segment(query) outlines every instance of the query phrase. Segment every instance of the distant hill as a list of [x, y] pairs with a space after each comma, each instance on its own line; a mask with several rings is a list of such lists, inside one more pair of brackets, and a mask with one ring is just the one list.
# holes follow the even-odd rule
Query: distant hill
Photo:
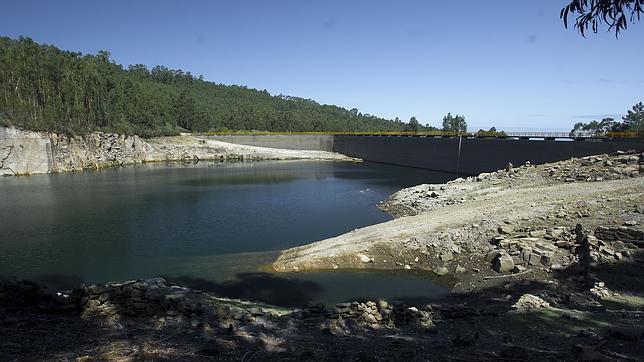
[[274, 96], [267, 92], [240, 86], [229, 86], [206, 81], [187, 72], [159, 66], [149, 69], [143, 65], [131, 65], [126, 68], [110, 59], [110, 53], [102, 51], [95, 55], [86, 55], [76, 52], [64, 51], [50, 45], [41, 45], [28, 38], [13, 39], [0, 36], [0, 122], [32, 130], [81, 134], [97, 130], [148, 136], [172, 135], [182, 131], [260, 130], [265, 131], [399, 131], [427, 130], [421, 125], [392, 121], [336, 106], [319, 104], [312, 100], [282, 95]]

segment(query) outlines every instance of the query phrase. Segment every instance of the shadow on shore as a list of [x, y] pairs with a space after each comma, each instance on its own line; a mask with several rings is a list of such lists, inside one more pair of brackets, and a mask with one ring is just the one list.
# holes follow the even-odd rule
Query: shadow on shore
[[[160, 327], [148, 320], [122, 316], [118, 324], [110, 324], [106, 320], [85, 318], [76, 313], [53, 315], [38, 313], [37, 308], [28, 311], [2, 310], [0, 317], [0, 360], [72, 359], [85, 355], [106, 359], [205, 360], [217, 359], [288, 360], [423, 360], [432, 359], [483, 360], [495, 359], [512, 360], [637, 360], [643, 358], [644, 344], [642, 305], [627, 299], [602, 299], [591, 293], [587, 277], [581, 273], [578, 264], [553, 274], [557, 284], [534, 281], [517, 282], [511, 278], [491, 287], [470, 294], [451, 295], [433, 304], [435, 327], [430, 332], [403, 328], [399, 330], [353, 330], [347, 333], [330, 330], [323, 324], [303, 324], [287, 318], [266, 324], [230, 327], [212, 322], [209, 329], [171, 326]], [[306, 305], [321, 288], [314, 283], [290, 280], [263, 273], [244, 273], [235, 282], [218, 283], [187, 277], [170, 278], [174, 283], [229, 298], [270, 301], [275, 304], [299, 307]], [[629, 262], [596, 265], [592, 271], [595, 278], [617, 293], [644, 299], [644, 252], [636, 251]], [[519, 314], [512, 306], [525, 294], [536, 295], [555, 308], [531, 310]], [[74, 276], [49, 275], [38, 279], [51, 284], [66, 285], [79, 281]], [[425, 301], [407, 300], [410, 306]]]
[[325, 290], [320, 285], [314, 282], [289, 279], [262, 272], [238, 273], [235, 280], [218, 283], [203, 279], [186, 276], [172, 277], [165, 277], [169, 281], [190, 288], [204, 291], [220, 297], [261, 302], [282, 307], [297, 307], [306, 306]]

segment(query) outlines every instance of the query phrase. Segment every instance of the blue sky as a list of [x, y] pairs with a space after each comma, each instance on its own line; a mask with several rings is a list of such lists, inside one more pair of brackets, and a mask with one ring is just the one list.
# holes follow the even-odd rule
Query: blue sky
[[306, 1], [302, 0], [248, 1], [54, 1], [4, 0], [0, 12], [0, 35], [14, 37], [21, 35], [68, 50], [95, 53], [102, 49], [110, 51], [114, 60], [125, 65], [139, 63], [180, 68], [219, 83], [244, 85], [278, 94], [294, 95], [390, 118], [399, 117], [405, 121], [414, 114], [422, 123], [438, 126], [446, 112], [464, 114], [471, 129], [495, 127], [509, 130], [569, 130], [574, 123], [610, 116], [617, 117], [639, 101], [644, 101], [644, 74], [641, 70], [641, 61], [644, 57], [644, 21], [633, 25], [617, 39], [610, 33], [591, 34], [585, 40], [574, 30], [564, 28], [558, 16], [566, 0], [502, 1], [373, 1]]

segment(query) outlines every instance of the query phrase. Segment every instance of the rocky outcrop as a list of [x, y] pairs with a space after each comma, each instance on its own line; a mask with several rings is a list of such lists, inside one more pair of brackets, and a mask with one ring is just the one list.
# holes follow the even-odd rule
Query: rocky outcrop
[[624, 152], [620, 151], [612, 155], [605, 155], [589, 156], [577, 159], [577, 158], [545, 166], [543, 171], [545, 176], [553, 178], [558, 181], [569, 182], [583, 181], [594, 182], [598, 181], [619, 179], [639, 176], [644, 171], [644, 167], [640, 164], [641, 156], [633, 152]]
[[[644, 210], [641, 206], [644, 179], [634, 169], [644, 161], [638, 152], [618, 152], [610, 155], [602, 155], [537, 166], [528, 163], [524, 165], [439, 184], [425, 184], [401, 190], [386, 200], [380, 207], [396, 216], [395, 220], [354, 230], [345, 234], [283, 251], [272, 265], [275, 271], [285, 272], [327, 269], [390, 269], [430, 271], [446, 280], [456, 279], [455, 287], [470, 291], [498, 278], [538, 276], [542, 278], [576, 263], [582, 248], [576, 238], [575, 225], [579, 223], [596, 232], [596, 237], [588, 236], [588, 253], [594, 262], [613, 263], [631, 260], [642, 239], [641, 226], [644, 222]], [[619, 173], [613, 168], [618, 164], [633, 170]]]
[[290, 316], [308, 325], [327, 325], [338, 328], [364, 327], [373, 329], [407, 327], [426, 329], [433, 328], [432, 320], [433, 310], [431, 305], [426, 305], [422, 307], [408, 306], [403, 303], [395, 303], [391, 304], [383, 300], [375, 301], [340, 303], [331, 308], [319, 304], [296, 310]]
[[49, 157], [51, 166], [49, 172], [63, 172], [87, 169], [95, 169], [132, 164], [156, 160], [153, 156], [153, 148], [146, 142], [137, 136], [129, 136], [101, 133], [93, 133], [80, 137], [72, 137], [64, 135], [52, 134], [47, 135], [50, 147]]
[[[491, 260], [491, 266], [496, 272], [503, 273], [509, 272], [518, 273], [533, 268], [554, 271], [565, 269], [587, 259], [588, 262], [609, 264], [628, 260], [638, 251], [638, 243], [644, 242], [641, 230], [625, 227], [612, 228], [600, 226], [593, 233], [598, 236], [586, 235], [580, 224], [575, 228], [559, 227], [526, 231], [518, 230], [514, 235], [499, 235], [491, 240], [492, 248], [488, 254], [488, 260]], [[577, 236], [583, 232], [583, 237]]]
[[[596, 238], [608, 241], [620, 241], [623, 243], [631, 243], [641, 248], [644, 247], [644, 231], [640, 229], [639, 230], [633, 227], [625, 226], [618, 227], [600, 227], [596, 229], [594, 233]], [[637, 224], [631, 220], [626, 222], [634, 225], [633, 226]]]
[[81, 136], [72, 136], [49, 133], [24, 131], [14, 128], [0, 127], [0, 175], [23, 175], [96, 169], [150, 162], [170, 161], [195, 162], [202, 160], [263, 160], [308, 159], [339, 160], [356, 160], [336, 153], [321, 151], [286, 150], [238, 145], [186, 135], [174, 137], [164, 137], [149, 139], [143, 139], [139, 137], [97, 132]]
[[0, 309], [2, 313], [17, 313], [23, 311], [51, 314], [79, 314], [85, 317], [121, 318], [162, 318], [169, 321], [190, 323], [193, 328], [210, 324], [225, 325], [244, 323], [264, 323], [268, 321], [286, 320], [305, 326], [321, 326], [329, 328], [369, 328], [373, 329], [406, 327], [425, 329], [433, 327], [431, 304], [419, 307], [396, 303], [391, 304], [383, 300], [375, 301], [340, 303], [333, 307], [316, 304], [293, 310], [289, 310], [257, 303], [216, 297], [204, 292], [183, 287], [167, 281], [162, 277], [120, 283], [98, 284], [87, 285], [71, 291], [52, 291], [41, 285], [28, 281], [0, 280]]
[[49, 172], [51, 166], [49, 153], [51, 146], [49, 139], [40, 134], [32, 132], [25, 132], [12, 128], [0, 127], [0, 176], [5, 175], [13, 175]]
[[22, 175], [74, 171], [86, 169], [93, 169], [145, 162], [155, 160], [153, 150], [148, 143], [136, 136], [127, 136], [97, 132], [82, 136], [70, 136], [47, 133], [24, 131], [14, 128], [2, 128], [0, 130], [0, 175]]
[[533, 309], [546, 308], [550, 307], [549, 303], [545, 301], [541, 298], [537, 296], [530, 294], [523, 294], [516, 303], [512, 305], [512, 309], [513, 308], [518, 311], [528, 311]]

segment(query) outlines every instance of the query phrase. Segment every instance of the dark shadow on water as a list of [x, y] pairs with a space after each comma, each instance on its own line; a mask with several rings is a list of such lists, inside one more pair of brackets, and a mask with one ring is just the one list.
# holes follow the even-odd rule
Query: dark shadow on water
[[168, 281], [193, 289], [198, 289], [221, 297], [254, 301], [258, 301], [282, 307], [299, 307], [308, 304], [317, 298], [316, 297], [324, 292], [324, 288], [315, 282], [296, 280], [278, 277], [268, 273], [257, 272], [255, 273], [241, 273], [237, 275], [237, 279], [220, 283], [198, 278], [188, 276], [166, 277]]
[[58, 291], [61, 290], [71, 290], [77, 288], [85, 282], [81, 277], [74, 275], [70, 275], [55, 273], [49, 274], [43, 274], [35, 277], [31, 279], [33, 281], [41, 285], [46, 286], [50, 290]]

